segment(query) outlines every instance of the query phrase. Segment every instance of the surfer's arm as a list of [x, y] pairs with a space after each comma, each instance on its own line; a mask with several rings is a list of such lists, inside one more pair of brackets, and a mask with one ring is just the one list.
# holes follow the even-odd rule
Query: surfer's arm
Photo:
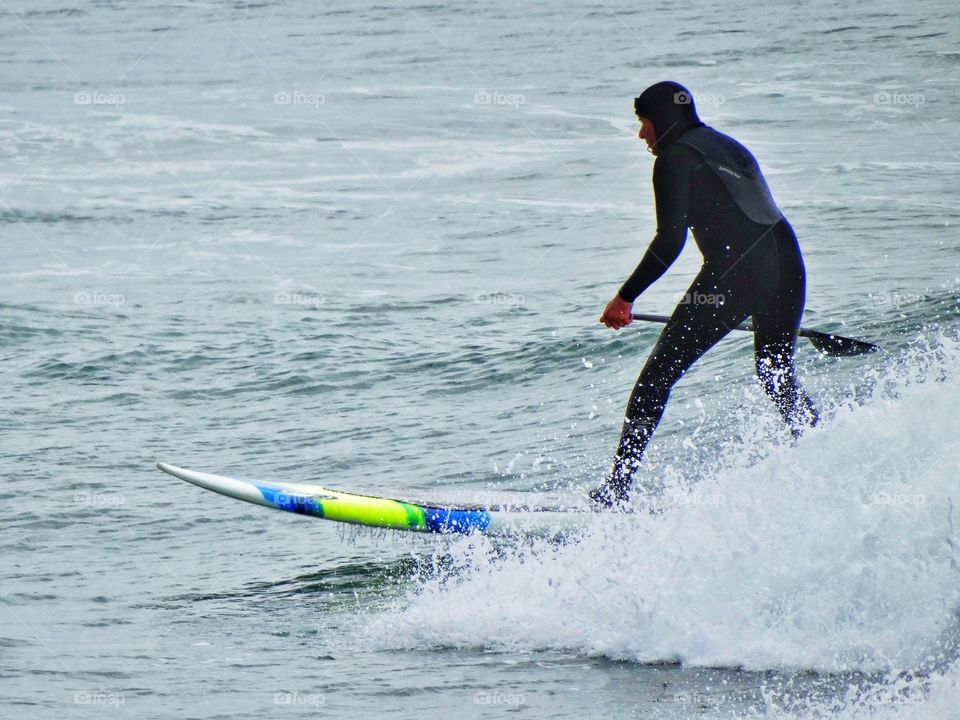
[[618, 292], [621, 299], [632, 304], [635, 299], [664, 274], [668, 267], [676, 260], [683, 248], [687, 235], [689, 204], [689, 174], [684, 149], [677, 147], [670, 147], [655, 162], [653, 174], [657, 221], [657, 233], [637, 267]]

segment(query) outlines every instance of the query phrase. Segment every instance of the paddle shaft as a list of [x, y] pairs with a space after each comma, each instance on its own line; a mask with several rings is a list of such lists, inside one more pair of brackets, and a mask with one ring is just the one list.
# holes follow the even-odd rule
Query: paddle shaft
[[[864, 341], [800, 327], [798, 331], [799, 336], [809, 339], [816, 349], [827, 354], [838, 356], [850, 356], [873, 352], [881, 349], [877, 345]], [[633, 313], [632, 317], [636, 320], [655, 322], [665, 324], [670, 321], [670, 317], [659, 315], [640, 313]], [[752, 323], [744, 322], [732, 329], [748, 332], [755, 332]]]

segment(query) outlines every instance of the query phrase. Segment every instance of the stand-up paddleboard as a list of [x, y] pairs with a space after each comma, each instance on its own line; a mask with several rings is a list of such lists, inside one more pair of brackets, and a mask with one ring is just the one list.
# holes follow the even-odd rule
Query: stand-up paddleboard
[[242, 480], [214, 474], [190, 470], [159, 462], [156, 466], [162, 471], [205, 489], [236, 499], [272, 508], [338, 522], [370, 527], [443, 534], [465, 534], [480, 532], [488, 534], [557, 533], [581, 526], [593, 513], [587, 510], [555, 508], [500, 506], [473, 506], [436, 503], [417, 503], [338, 491], [312, 484]]

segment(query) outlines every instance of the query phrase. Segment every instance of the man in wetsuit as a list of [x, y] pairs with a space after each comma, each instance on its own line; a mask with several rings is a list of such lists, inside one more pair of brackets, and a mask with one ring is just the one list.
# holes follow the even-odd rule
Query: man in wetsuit
[[600, 506], [612, 506], [627, 501], [633, 474], [664, 411], [672, 387], [700, 356], [749, 316], [755, 329], [756, 371], [765, 392], [771, 398], [796, 437], [819, 420], [814, 405], [797, 380], [792, 359], [805, 299], [805, 268], [795, 233], [775, 204], [753, 154], [735, 140], [701, 123], [690, 92], [675, 82], [660, 82], [646, 89], [633, 103], [642, 126], [639, 134], [656, 158], [653, 173], [658, 231], [638, 266], [603, 311], [600, 322], [615, 330], [630, 324], [633, 301], [661, 276], [680, 254], [689, 227], [703, 256], [703, 264], [682, 302], [677, 306], [639, 376], [628, 403], [620, 439], [609, 478], [589, 495]]

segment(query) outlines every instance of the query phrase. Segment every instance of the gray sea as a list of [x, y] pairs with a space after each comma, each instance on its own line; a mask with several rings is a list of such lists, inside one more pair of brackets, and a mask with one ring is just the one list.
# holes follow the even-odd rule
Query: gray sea
[[[0, 716], [7, 718], [497, 717], [566, 718], [960, 718], [960, 540], [956, 506], [960, 473], [960, 110], [960, 19], [952, 2], [640, 2], [455, 3], [0, 0], [0, 483]], [[655, 230], [650, 157], [637, 139], [632, 97], [663, 78], [687, 84], [705, 121], [751, 147], [800, 239], [809, 271], [805, 326], [877, 342], [884, 351], [854, 358], [825, 358], [801, 340], [797, 366], [825, 421], [794, 445], [753, 378], [749, 335], [726, 338], [678, 384], [639, 478], [642, 496], [659, 511], [600, 517], [570, 540], [441, 538], [361, 531], [232, 501], [157, 472], [155, 460], [240, 477], [308, 482], [392, 496], [482, 502], [504, 498], [577, 505], [609, 466], [627, 395], [660, 328], [639, 322], [617, 333], [598, 325], [600, 311], [638, 261]], [[700, 265], [692, 239], [668, 274], [636, 302], [636, 311], [668, 314]]]

